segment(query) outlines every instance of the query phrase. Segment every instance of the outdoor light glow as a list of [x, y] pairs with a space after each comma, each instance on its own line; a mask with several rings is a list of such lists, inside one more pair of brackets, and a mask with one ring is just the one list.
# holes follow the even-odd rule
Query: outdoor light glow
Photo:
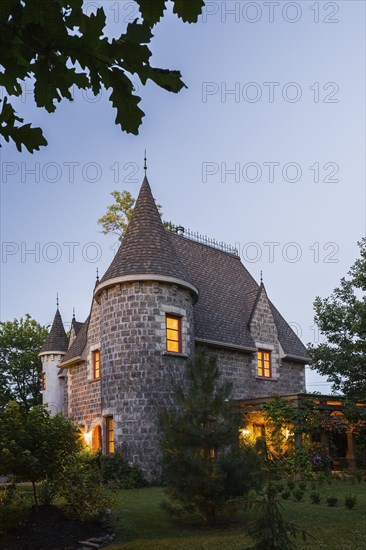
[[250, 430], [246, 429], [242, 429], [242, 434], [244, 435], [248, 435], [250, 432]]
[[92, 442], [92, 431], [86, 432], [87, 431], [83, 432], [83, 436], [85, 443], [89, 446], [91, 446]]

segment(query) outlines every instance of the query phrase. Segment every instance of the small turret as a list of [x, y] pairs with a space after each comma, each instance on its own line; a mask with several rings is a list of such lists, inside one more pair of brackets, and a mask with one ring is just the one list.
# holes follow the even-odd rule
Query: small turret
[[51, 413], [64, 412], [64, 380], [60, 373], [59, 365], [62, 358], [67, 351], [69, 344], [68, 338], [65, 331], [57, 302], [57, 308], [51, 329], [39, 355], [42, 363], [42, 400], [43, 404], [47, 405]]

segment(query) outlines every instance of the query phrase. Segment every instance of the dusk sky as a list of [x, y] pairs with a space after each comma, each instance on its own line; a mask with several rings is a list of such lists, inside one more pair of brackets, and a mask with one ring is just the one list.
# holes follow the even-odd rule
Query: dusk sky
[[[2, 250], [1, 277], [1, 320], [11, 320], [29, 314], [43, 325], [52, 322], [59, 293], [60, 311], [67, 327], [75, 306], [77, 319], [83, 322], [89, 313], [97, 266], [102, 277], [116, 250], [116, 237], [103, 235], [96, 220], [105, 213], [113, 190], [128, 190], [136, 197], [143, 178], [143, 156], [147, 149], [149, 181], [155, 198], [162, 206], [165, 219], [239, 248], [243, 263], [259, 283], [261, 270], [268, 295], [305, 344], [318, 340], [313, 318], [313, 302], [316, 296], [327, 297], [346, 274], [359, 252], [357, 243], [365, 233], [365, 4], [362, 0], [301, 2], [208, 1], [198, 24], [185, 24], [169, 13], [154, 29], [152, 66], [181, 70], [187, 88], [178, 94], [171, 94], [150, 83], [145, 87], [134, 78], [146, 114], [138, 136], [124, 134], [114, 122], [116, 114], [105, 90], [98, 99], [74, 89], [74, 102], [63, 101], [52, 115], [35, 107], [30, 86], [14, 104], [25, 121], [42, 127], [50, 145], [35, 154], [19, 153], [13, 144], [1, 143], [1, 228]], [[138, 14], [134, 1], [86, 1], [87, 11], [103, 5], [108, 16], [107, 37], [118, 36]], [[307, 390], [330, 391], [324, 379], [307, 368]]]

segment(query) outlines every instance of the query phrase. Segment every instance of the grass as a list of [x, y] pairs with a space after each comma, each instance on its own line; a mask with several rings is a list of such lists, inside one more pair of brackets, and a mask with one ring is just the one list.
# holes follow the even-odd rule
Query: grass
[[[214, 529], [205, 528], [196, 521], [171, 520], [159, 506], [165, 496], [162, 488], [148, 488], [146, 489], [118, 491], [117, 496], [118, 505], [113, 520], [116, 538], [109, 550], [158, 550], [162, 549], [187, 550], [242, 550], [249, 549], [253, 543], [244, 530], [245, 518], [226, 526], [219, 526]], [[333, 480], [329, 486], [327, 482], [318, 489], [322, 499], [321, 504], [312, 504], [310, 494], [313, 489], [308, 485], [302, 500], [298, 502], [291, 496], [288, 501], [283, 501], [284, 516], [312, 535], [307, 542], [298, 541], [298, 550], [366, 550], [366, 484], [354, 482], [353, 477], [343, 480]], [[344, 504], [344, 496], [350, 493], [357, 495], [357, 502], [353, 510], [347, 509]], [[332, 508], [325, 503], [328, 496], [338, 496], [337, 506]]]

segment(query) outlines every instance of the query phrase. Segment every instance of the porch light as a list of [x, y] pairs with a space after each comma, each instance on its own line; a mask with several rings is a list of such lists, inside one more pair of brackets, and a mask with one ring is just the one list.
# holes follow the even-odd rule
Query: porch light
[[92, 444], [92, 431], [86, 432], [85, 430], [83, 433], [83, 437], [86, 445], [91, 446]]

